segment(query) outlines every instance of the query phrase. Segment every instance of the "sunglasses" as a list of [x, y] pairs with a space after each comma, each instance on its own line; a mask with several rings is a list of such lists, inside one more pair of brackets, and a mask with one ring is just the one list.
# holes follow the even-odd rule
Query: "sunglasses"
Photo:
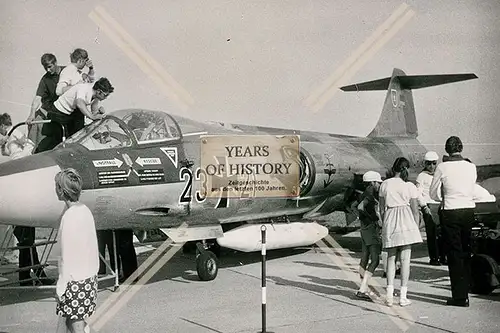
[[424, 162], [428, 165], [432, 165], [430, 164], [435, 165], [437, 164], [437, 161], [426, 161]]

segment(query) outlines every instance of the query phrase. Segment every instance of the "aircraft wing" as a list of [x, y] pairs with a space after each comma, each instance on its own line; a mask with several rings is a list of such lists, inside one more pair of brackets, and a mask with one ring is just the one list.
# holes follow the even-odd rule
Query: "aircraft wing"
[[481, 182], [487, 179], [491, 178], [500, 177], [500, 164], [492, 164], [490, 165], [483, 165], [477, 166], [478, 181]]
[[477, 181], [480, 185], [486, 189], [497, 198], [497, 203], [500, 199], [500, 164], [492, 164], [488, 165], [483, 165], [477, 166], [477, 174], [478, 176]]

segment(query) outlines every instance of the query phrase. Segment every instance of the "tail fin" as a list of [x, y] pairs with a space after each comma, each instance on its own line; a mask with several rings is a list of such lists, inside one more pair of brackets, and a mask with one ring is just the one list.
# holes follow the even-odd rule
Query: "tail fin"
[[414, 104], [413, 100], [412, 89], [417, 89], [468, 80], [478, 78], [475, 74], [470, 73], [466, 74], [430, 75], [423, 75], [407, 76], [401, 69], [395, 68], [391, 77], [350, 85], [339, 88], [344, 91], [364, 91], [387, 90], [387, 93], [382, 112], [377, 124], [368, 137], [408, 137], [417, 138], [418, 132]]

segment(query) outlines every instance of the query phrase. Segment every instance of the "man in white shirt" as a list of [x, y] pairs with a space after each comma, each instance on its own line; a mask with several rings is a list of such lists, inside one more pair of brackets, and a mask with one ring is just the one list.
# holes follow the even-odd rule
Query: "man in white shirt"
[[[70, 55], [70, 59], [71, 63], [64, 68], [60, 73], [58, 82], [56, 88], [56, 93], [59, 97], [73, 86], [80, 83], [91, 83], [95, 81], [95, 74], [93, 64], [91, 60], [89, 59], [87, 51], [80, 48], [76, 48]], [[87, 66], [89, 69], [88, 73], [83, 73], [83, 69]]]
[[430, 197], [437, 201], [442, 201], [442, 230], [448, 262], [452, 294], [452, 298], [447, 301], [447, 305], [469, 307], [468, 293], [470, 286], [471, 229], [473, 224], [475, 211], [474, 190], [477, 178], [477, 169], [474, 164], [465, 160], [461, 155], [463, 145], [459, 137], [451, 136], [446, 140], [445, 149], [449, 156], [445, 161], [437, 166], [430, 188]]
[[439, 202], [432, 200], [429, 195], [429, 191], [430, 187], [439, 157], [436, 152], [430, 151], [425, 154], [424, 161], [424, 169], [417, 177], [416, 182], [416, 186], [419, 191], [420, 195], [418, 200], [425, 226], [425, 229], [427, 237], [427, 244], [430, 261], [430, 265], [438, 266], [441, 264], [446, 264], [446, 260], [442, 248], [442, 239], [438, 235], [438, 227], [439, 221], [433, 217], [429, 204], [439, 204]]
[[[85, 83], [91, 83], [95, 82], [95, 73], [93, 63], [89, 58], [88, 53], [85, 49], [77, 48], [70, 55], [70, 61], [72, 62], [61, 71], [56, 88], [56, 92], [57, 96], [61, 96], [72, 87], [78, 84]], [[81, 112], [73, 114], [76, 127], [82, 127], [92, 122], [92, 119], [85, 117]], [[88, 66], [88, 73], [84, 73], [83, 69]]]
[[49, 111], [49, 118], [52, 122], [44, 125], [50, 135], [49, 140], [41, 142], [38, 151], [43, 151], [52, 149], [62, 141], [62, 132], [61, 125], [64, 126], [66, 137], [69, 137], [84, 127], [84, 123], [75, 122], [74, 115], [80, 113], [92, 120], [97, 120], [102, 118], [105, 111], [103, 107], [99, 106], [99, 102], [104, 100], [115, 90], [107, 78], [102, 77], [94, 83], [83, 83], [75, 85], [68, 90], [55, 101]]

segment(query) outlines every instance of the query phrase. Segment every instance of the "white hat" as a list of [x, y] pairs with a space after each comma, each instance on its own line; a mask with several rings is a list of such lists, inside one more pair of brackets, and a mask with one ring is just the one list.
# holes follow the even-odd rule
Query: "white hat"
[[437, 161], [439, 158], [437, 153], [433, 151], [428, 151], [425, 155], [424, 160], [427, 161]]
[[367, 171], [363, 176], [363, 181], [366, 182], [374, 181], [378, 182], [382, 182], [381, 176], [378, 172], [372, 171]]

